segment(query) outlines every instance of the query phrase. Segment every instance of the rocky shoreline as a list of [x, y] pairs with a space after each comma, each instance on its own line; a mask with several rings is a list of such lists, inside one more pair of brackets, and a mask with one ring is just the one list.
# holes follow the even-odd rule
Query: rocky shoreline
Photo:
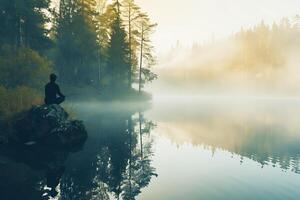
[[84, 126], [82, 121], [69, 119], [69, 115], [61, 106], [57, 105], [43, 105], [41, 106], [33, 106], [30, 110], [20, 113], [13, 117], [8, 125], [3, 125], [4, 128], [0, 130], [4, 130], [2, 134], [0, 134], [2, 143], [15, 143], [31, 145], [38, 143], [46, 145], [67, 148], [72, 148], [84, 142], [87, 138], [87, 132]]

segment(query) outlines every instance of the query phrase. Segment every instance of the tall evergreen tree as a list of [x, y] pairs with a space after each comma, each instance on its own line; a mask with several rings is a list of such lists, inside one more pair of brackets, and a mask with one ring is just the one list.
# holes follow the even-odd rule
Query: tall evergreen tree
[[105, 26], [106, 22], [107, 19], [104, 19], [105, 10], [107, 2], [106, 0], [98, 0], [97, 3], [96, 8], [97, 6], [97, 14], [95, 19], [96, 23], [96, 29], [97, 41], [99, 46], [98, 59], [98, 81], [99, 87], [101, 86], [102, 76], [102, 72], [105, 61], [104, 51], [107, 42], [105, 40], [107, 33], [107, 26]]
[[131, 87], [133, 80], [132, 81], [132, 76], [135, 71], [137, 68], [138, 62], [137, 53], [139, 44], [138, 39], [138, 20], [140, 17], [141, 12], [140, 7], [136, 4], [134, 0], [124, 0], [122, 1], [123, 11], [123, 17], [126, 23], [126, 27], [128, 35], [129, 51], [129, 58], [131, 65], [131, 72], [129, 75], [129, 81], [130, 87]]
[[98, 47], [97, 42], [96, 27], [94, 19], [96, 14], [96, 4], [95, 0], [78, 0], [74, 1], [70, 0], [62, 0], [60, 3], [60, 9], [57, 22], [57, 55], [56, 63], [59, 67], [58, 70], [64, 82], [71, 84], [77, 83], [84, 84], [90, 83], [93, 80], [97, 80], [96, 71], [97, 73], [98, 53]]
[[106, 50], [108, 46], [109, 40], [111, 33], [111, 29], [113, 21], [116, 19], [117, 13], [115, 8], [114, 5], [110, 4], [109, 5], [102, 7], [98, 8], [98, 14], [96, 18], [97, 30], [97, 34], [98, 42], [101, 47], [102, 54], [104, 55], [106, 54]]
[[128, 77], [130, 73], [130, 69], [129, 50], [129, 45], [127, 41], [127, 35], [125, 30], [122, 24], [122, 21], [120, 15], [119, 3], [117, 0], [115, 3], [115, 11], [117, 15], [112, 24], [111, 30], [111, 34], [108, 49], [108, 56], [107, 67], [106, 71], [108, 76], [108, 86], [115, 91], [125, 90], [124, 89], [128, 90]]
[[138, 77], [139, 93], [143, 87], [145, 83], [150, 82], [156, 79], [157, 79], [157, 75], [153, 73], [150, 69], [155, 63], [155, 58], [153, 52], [153, 46], [152, 46], [150, 37], [154, 30], [157, 25], [150, 22], [150, 20], [147, 14], [145, 13], [144, 13], [140, 15], [139, 20], [139, 27], [140, 47], [139, 52], [140, 56], [139, 65], [139, 73]]

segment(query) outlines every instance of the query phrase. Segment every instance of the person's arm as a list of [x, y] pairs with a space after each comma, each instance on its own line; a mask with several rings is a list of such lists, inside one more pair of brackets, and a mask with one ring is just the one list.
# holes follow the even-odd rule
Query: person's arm
[[64, 97], [66, 96], [62, 94], [58, 85], [57, 86], [57, 93], [60, 97]]

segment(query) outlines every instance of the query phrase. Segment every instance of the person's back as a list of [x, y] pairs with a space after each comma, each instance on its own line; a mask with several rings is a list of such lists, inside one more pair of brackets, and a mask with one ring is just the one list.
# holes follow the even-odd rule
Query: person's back
[[46, 102], [44, 103], [48, 104], [52, 104], [55, 103], [57, 97], [58, 85], [55, 83], [52, 82], [48, 83], [45, 87], [45, 97], [46, 101], [45, 99]]
[[55, 83], [56, 79], [57, 78], [55, 74], [51, 74], [50, 77], [50, 81], [45, 87], [45, 104], [60, 104], [65, 100], [65, 96], [60, 92], [60, 90], [59, 86]]

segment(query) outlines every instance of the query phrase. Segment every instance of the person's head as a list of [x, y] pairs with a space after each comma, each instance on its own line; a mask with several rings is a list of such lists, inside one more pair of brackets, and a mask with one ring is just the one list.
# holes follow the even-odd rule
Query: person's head
[[50, 73], [50, 82], [55, 82], [57, 78], [57, 76], [56, 75], [52, 73], [51, 75]]

